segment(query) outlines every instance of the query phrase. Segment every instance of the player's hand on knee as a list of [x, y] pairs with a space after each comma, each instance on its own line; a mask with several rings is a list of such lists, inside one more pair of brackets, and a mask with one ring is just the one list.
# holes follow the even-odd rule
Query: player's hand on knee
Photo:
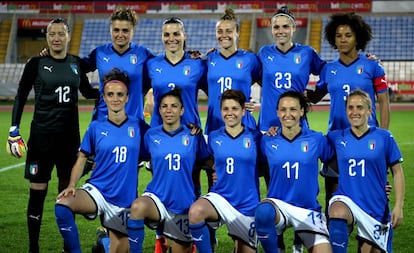
[[18, 126], [13, 126], [10, 128], [8, 140], [6, 144], [6, 149], [9, 155], [13, 156], [17, 158], [21, 158], [27, 150], [27, 147], [24, 141], [19, 132], [19, 130]]

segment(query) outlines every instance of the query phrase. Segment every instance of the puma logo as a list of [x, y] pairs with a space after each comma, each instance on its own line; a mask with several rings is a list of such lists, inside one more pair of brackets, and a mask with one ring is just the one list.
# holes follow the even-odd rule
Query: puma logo
[[43, 69], [48, 70], [51, 74], [53, 66], [47, 67], [49, 66], [43, 66]]
[[335, 246], [342, 247], [340, 248], [345, 248], [345, 242], [342, 243], [332, 242], [332, 245]]
[[40, 219], [40, 215], [34, 216], [36, 215], [29, 215], [29, 218], [34, 219], [39, 221]]

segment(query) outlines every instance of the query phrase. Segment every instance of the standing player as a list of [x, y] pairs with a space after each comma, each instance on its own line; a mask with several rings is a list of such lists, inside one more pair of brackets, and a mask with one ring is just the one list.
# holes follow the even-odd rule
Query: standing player
[[[334, 253], [347, 253], [349, 232], [357, 223], [358, 252], [366, 253], [371, 252], [392, 252], [392, 230], [402, 224], [405, 186], [403, 171], [401, 164], [403, 159], [396, 143], [391, 133], [387, 130], [370, 125], [369, 120], [373, 112], [373, 103], [368, 93], [358, 89], [350, 92], [346, 100], [346, 113], [351, 127], [341, 130], [336, 130], [328, 133], [328, 137], [336, 151], [339, 170], [339, 185], [329, 204], [329, 228], [331, 245]], [[390, 213], [388, 197], [384, 189], [387, 183], [387, 173], [389, 167], [394, 178], [395, 200], [394, 207]]]
[[99, 119], [107, 116], [107, 112], [106, 105], [103, 99], [103, 76], [115, 67], [123, 69], [128, 75], [131, 81], [129, 92], [130, 100], [127, 104], [125, 109], [128, 115], [144, 118], [143, 108], [144, 104], [144, 95], [148, 91], [146, 73], [145, 65], [147, 60], [154, 55], [145, 47], [135, 44], [132, 40], [134, 34], [134, 30], [138, 22], [138, 18], [136, 14], [132, 9], [122, 6], [118, 6], [114, 11], [110, 18], [111, 21], [110, 30], [112, 42], [99, 46], [91, 51], [87, 57], [83, 58], [86, 62], [88, 72], [98, 70], [100, 79], [100, 86], [101, 96], [93, 117], [93, 119]]
[[24, 146], [23, 140], [19, 132], [19, 126], [26, 101], [32, 87], [35, 92], [35, 109], [31, 125], [26, 162], [25, 176], [30, 182], [30, 193], [27, 211], [27, 218], [29, 233], [29, 252], [34, 253], [40, 252], [38, 242], [45, 198], [47, 193], [48, 184], [54, 166], [56, 165], [58, 179], [58, 190], [60, 191], [68, 186], [72, 166], [76, 160], [76, 156], [80, 141], [78, 107], [78, 94], [79, 90], [87, 98], [99, 98], [99, 91], [91, 88], [86, 74], [82, 70], [79, 58], [67, 53], [70, 37], [67, 23], [63, 19], [55, 18], [47, 26], [46, 38], [51, 54], [47, 57], [34, 57], [29, 60], [25, 67], [14, 103], [8, 145], [12, 155], [19, 158], [23, 155], [20, 149], [14, 148], [19, 141]]
[[[128, 75], [115, 69], [104, 76], [104, 97], [108, 110], [108, 117], [105, 119], [93, 121], [86, 132], [81, 145], [77, 160], [73, 168], [68, 187], [58, 195], [55, 210], [56, 221], [63, 238], [71, 253], [81, 252], [78, 230], [75, 223], [74, 214], [82, 214], [91, 220], [100, 215], [102, 224], [109, 232], [111, 252], [129, 252], [126, 223], [129, 215], [129, 209], [131, 204], [137, 196], [138, 178], [138, 171], [137, 166], [140, 152], [141, 136], [148, 127], [142, 119], [126, 114], [125, 105], [129, 102], [128, 89], [130, 83]], [[76, 189], [76, 185], [82, 175], [84, 166], [89, 155], [95, 155], [95, 161], [96, 165], [89, 179], [80, 189]]]
[[[153, 91], [154, 101], [154, 108], [159, 108], [160, 97], [178, 85], [182, 91], [182, 95], [183, 105], [185, 109], [182, 118], [182, 122], [184, 125], [191, 123], [201, 127], [201, 122], [199, 117], [197, 100], [198, 96], [198, 90], [202, 87], [205, 80], [205, 63], [200, 59], [192, 59], [190, 53], [185, 52], [186, 40], [186, 35], [183, 22], [178, 18], [172, 17], [164, 20], [162, 27], [162, 40], [165, 48], [165, 52], [148, 61], [147, 65], [148, 73]], [[162, 121], [160, 112], [156, 110], [152, 115], [150, 127], [162, 125]]]
[[291, 90], [297, 91], [303, 93], [308, 83], [310, 74], [319, 75], [322, 68], [325, 63], [313, 48], [293, 42], [293, 35], [296, 30], [295, 18], [285, 5], [277, 11], [271, 18], [271, 25], [272, 33], [275, 39], [276, 44], [263, 46], [259, 51], [258, 56], [262, 64], [262, 100], [258, 126], [260, 131], [265, 132], [271, 127], [276, 126], [280, 126], [280, 122], [276, 115], [267, 112], [272, 112], [276, 107], [280, 95], [286, 91]]
[[255, 217], [257, 235], [266, 253], [278, 253], [278, 234], [282, 232], [289, 227], [293, 227], [295, 231], [309, 252], [331, 253], [326, 219], [317, 200], [319, 191], [318, 180], [319, 171], [318, 158], [325, 162], [332, 158], [334, 153], [325, 136], [306, 127], [300, 126], [300, 121], [305, 117], [308, 110], [308, 105], [303, 94], [296, 91], [287, 91], [280, 96], [277, 109], [277, 114], [282, 125], [275, 136], [263, 136], [261, 143], [261, 150], [268, 167], [270, 177], [267, 196], [257, 207]]
[[195, 163], [210, 158], [205, 141], [202, 135], [192, 135], [191, 130], [181, 123], [181, 118], [184, 113], [183, 101], [181, 97], [181, 91], [178, 86], [161, 96], [161, 100], [159, 104], [159, 112], [162, 118], [163, 124], [149, 129], [144, 138], [145, 148], [150, 157], [151, 164], [153, 169], [153, 176], [144, 193], [131, 205], [131, 212], [128, 222], [128, 238], [136, 238], [136, 240], [129, 240], [131, 252], [142, 252], [142, 244], [144, 240], [144, 222], [151, 230], [161, 226], [160, 232], [172, 240], [171, 247], [172, 252], [189, 252], [192, 240], [188, 227], [188, 210], [196, 198], [192, 178]]
[[246, 98], [242, 92], [237, 90], [227, 90], [221, 96], [221, 112], [225, 126], [210, 133], [208, 140], [208, 146], [211, 154], [214, 158], [214, 164], [217, 180], [211, 188], [209, 193], [198, 199], [191, 207], [189, 213], [190, 231], [199, 253], [211, 253], [213, 249], [210, 242], [210, 235], [207, 225], [216, 228], [224, 222], [227, 226], [229, 234], [236, 242], [238, 252], [256, 252], [257, 240], [254, 225], [254, 211], [260, 199], [257, 166], [258, 149], [260, 133], [254, 129], [246, 128], [241, 122], [244, 115]]
[[[216, 25], [216, 37], [217, 41], [220, 46], [219, 50], [211, 52], [207, 55], [207, 64], [208, 98], [208, 114], [205, 129], [206, 136], [211, 132], [220, 128], [224, 125], [220, 109], [220, 99], [223, 92], [229, 89], [234, 89], [242, 91], [246, 98], [251, 98], [251, 88], [252, 84], [260, 79], [261, 71], [260, 63], [257, 57], [254, 53], [249, 52], [237, 48], [237, 43], [240, 31], [237, 19], [232, 9], [226, 9], [224, 14], [218, 21]], [[256, 128], [256, 122], [252, 114], [246, 113], [242, 121], [245, 127]]]
[[[330, 115], [328, 128], [328, 132], [339, 129], [344, 129], [350, 126], [344, 107], [344, 102], [351, 91], [358, 88], [368, 93], [372, 102], [372, 115], [369, 119], [369, 126], [378, 126], [388, 130], [390, 118], [388, 87], [383, 67], [376, 61], [371, 60], [359, 51], [364, 51], [368, 43], [372, 38], [372, 34], [370, 26], [360, 16], [353, 13], [336, 13], [331, 16], [329, 21], [325, 28], [325, 38], [333, 48], [338, 50], [339, 55], [338, 59], [325, 65], [321, 73], [315, 92], [307, 90], [307, 95], [314, 104], [329, 92], [330, 98]], [[325, 177], [326, 207], [330, 199], [338, 184], [337, 166], [324, 164], [322, 173]], [[380, 114], [380, 123], [378, 124], [376, 113], [376, 100], [378, 101]]]

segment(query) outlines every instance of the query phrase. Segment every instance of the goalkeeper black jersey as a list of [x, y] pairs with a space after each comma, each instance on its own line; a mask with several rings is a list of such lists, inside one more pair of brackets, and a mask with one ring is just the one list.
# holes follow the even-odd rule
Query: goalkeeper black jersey
[[79, 57], [68, 54], [66, 58], [62, 59], [55, 59], [51, 57], [35, 57], [30, 59], [26, 65], [21, 79], [19, 85], [13, 108], [12, 125], [19, 125], [25, 103], [30, 92], [33, 86], [35, 95], [35, 108], [32, 123], [32, 129], [41, 132], [62, 132], [79, 130], [78, 101], [78, 94], [79, 90], [85, 98], [99, 98], [99, 90], [91, 88], [86, 73], [82, 72], [81, 61]]

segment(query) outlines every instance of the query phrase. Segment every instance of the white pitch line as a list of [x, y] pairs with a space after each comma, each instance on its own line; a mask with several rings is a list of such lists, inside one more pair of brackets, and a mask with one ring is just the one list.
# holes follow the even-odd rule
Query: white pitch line
[[406, 142], [398, 143], [397, 141], [397, 145], [401, 146], [414, 145], [414, 142]]
[[0, 168], [0, 173], [10, 170], [14, 168], [23, 166], [25, 163], [23, 162], [24, 163], [20, 163], [12, 165], [2, 168]]

